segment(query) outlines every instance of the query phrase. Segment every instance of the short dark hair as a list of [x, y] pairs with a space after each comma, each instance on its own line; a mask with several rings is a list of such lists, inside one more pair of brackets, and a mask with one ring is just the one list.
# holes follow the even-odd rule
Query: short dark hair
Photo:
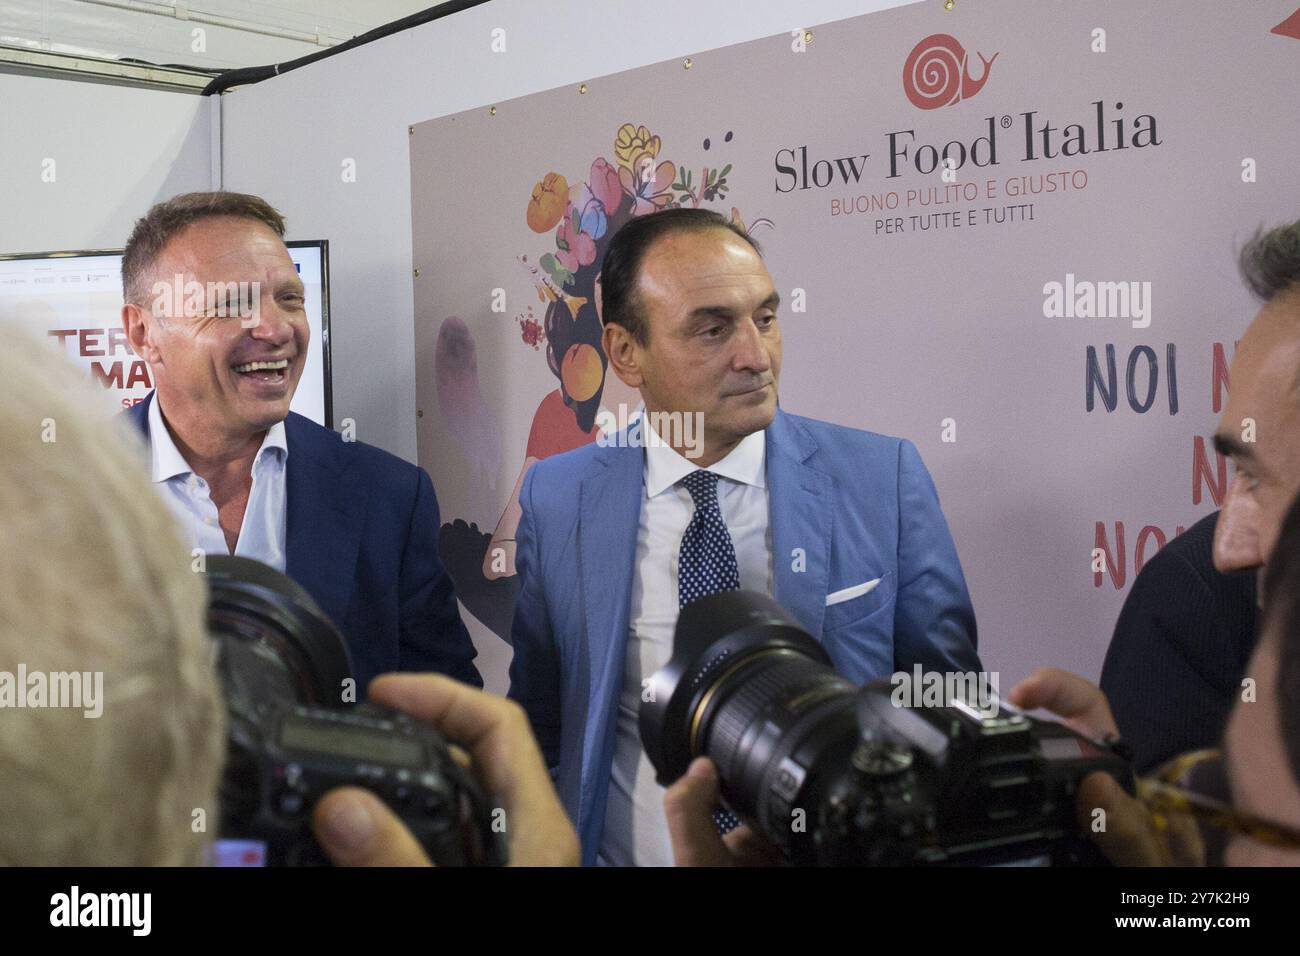
[[637, 342], [644, 344], [648, 339], [648, 328], [637, 292], [640, 267], [650, 247], [658, 240], [672, 233], [693, 233], [719, 229], [728, 230], [743, 239], [761, 256], [762, 252], [757, 242], [742, 227], [710, 209], [674, 208], [635, 217], [620, 229], [610, 241], [603, 258], [601, 270], [601, 289], [602, 323], [622, 325]]
[[1292, 288], [1300, 290], [1300, 221], [1280, 226], [1265, 231], [1262, 226], [1242, 249], [1239, 258], [1239, 267], [1246, 285], [1263, 301], [1268, 302]]
[[1280, 727], [1294, 780], [1300, 783], [1300, 496], [1288, 511], [1269, 561], [1263, 573], [1263, 596], [1264, 618], [1261, 631], [1269, 640], [1278, 640], [1277, 655], [1279, 660], [1277, 682]]
[[283, 239], [285, 232], [284, 217], [265, 200], [255, 195], [222, 191], [184, 193], [154, 205], [134, 226], [125, 248], [121, 265], [124, 301], [131, 304], [143, 305], [149, 291], [145, 284], [158, 256], [169, 241], [189, 226], [208, 218], [231, 216], [251, 219], [264, 223]]

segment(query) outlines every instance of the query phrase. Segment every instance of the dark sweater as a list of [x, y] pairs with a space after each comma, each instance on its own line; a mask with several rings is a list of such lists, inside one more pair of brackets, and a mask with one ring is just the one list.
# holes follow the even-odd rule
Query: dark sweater
[[1133, 748], [1137, 770], [1147, 771], [1179, 753], [1219, 745], [1229, 712], [1240, 693], [1245, 668], [1256, 642], [1256, 572], [1225, 575], [1214, 570], [1211, 546], [1218, 512], [1214, 512], [1172, 540], [1143, 566], [1124, 604], [1102, 669], [1101, 686], [1108, 698], [1124, 740]]

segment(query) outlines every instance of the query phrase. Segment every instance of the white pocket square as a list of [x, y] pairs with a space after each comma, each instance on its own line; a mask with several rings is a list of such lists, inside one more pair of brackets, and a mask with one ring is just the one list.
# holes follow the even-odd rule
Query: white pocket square
[[831, 593], [826, 597], [825, 606], [829, 607], [869, 593], [879, 584], [882, 579], [878, 578]]

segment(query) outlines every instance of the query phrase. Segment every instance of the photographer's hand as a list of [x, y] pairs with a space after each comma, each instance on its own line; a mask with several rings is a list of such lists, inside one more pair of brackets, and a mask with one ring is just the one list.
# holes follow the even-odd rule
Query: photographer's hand
[[[1160, 826], [1145, 805], [1125, 792], [1117, 780], [1108, 773], [1098, 772], [1088, 775], [1081, 783], [1076, 800], [1076, 815], [1079, 822], [1108, 860], [1119, 866], [1200, 865], [1204, 850], [1194, 825], [1184, 822], [1168, 827]], [[1096, 739], [1118, 734], [1118, 727], [1103, 690], [1084, 678], [1061, 668], [1040, 668], [1013, 688], [1006, 697], [1010, 702], [1025, 710], [1044, 708], [1061, 717], [1066, 725], [1077, 732]], [[1102, 830], [1096, 829], [1096, 821], [1101, 821]]]
[[783, 861], [779, 851], [745, 824], [721, 836], [711, 816], [719, 801], [720, 784], [716, 768], [708, 758], [700, 757], [693, 761], [684, 775], [665, 791], [664, 805], [676, 866], [749, 866], [778, 865]]
[[[523, 710], [515, 702], [491, 695], [440, 675], [392, 675], [379, 676], [369, 687], [369, 698], [430, 722], [451, 741], [465, 747], [486, 792], [501, 801], [505, 816], [510, 866], [578, 865], [580, 858], [578, 840], [556, 794]], [[313, 829], [323, 849], [338, 866], [396, 866], [429, 865], [429, 861], [416, 840], [379, 798], [360, 788], [338, 788], [321, 799], [313, 812]]]
[[1079, 675], [1058, 668], [1042, 667], [1011, 689], [1007, 696], [1008, 701], [1025, 710], [1044, 708], [1061, 717], [1066, 725], [1077, 732], [1096, 739], [1119, 734], [1118, 727], [1103, 690]]

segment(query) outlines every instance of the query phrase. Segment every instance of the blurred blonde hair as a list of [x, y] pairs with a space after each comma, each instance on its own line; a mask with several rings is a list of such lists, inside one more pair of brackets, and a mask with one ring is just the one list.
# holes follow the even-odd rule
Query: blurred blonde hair
[[81, 708], [0, 709], [0, 803], [0, 863], [14, 865], [179, 865], [200, 863], [218, 823], [216, 793], [224, 752], [224, 711], [205, 625], [206, 589], [145, 471], [143, 442], [120, 417], [109, 417], [104, 396], [49, 344], [2, 325], [5, 340], [0, 355], [0, 671], [103, 672], [102, 715], [88, 719]]

